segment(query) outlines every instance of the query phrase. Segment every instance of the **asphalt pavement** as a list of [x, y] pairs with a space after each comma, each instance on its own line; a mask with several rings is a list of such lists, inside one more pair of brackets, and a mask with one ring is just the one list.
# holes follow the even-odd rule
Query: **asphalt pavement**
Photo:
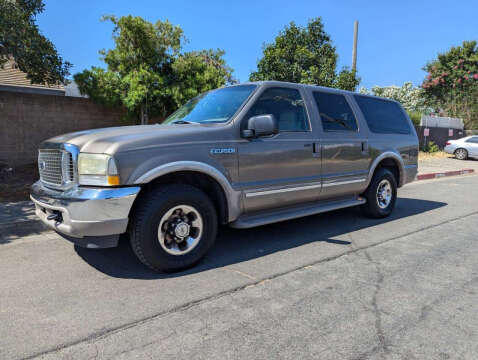
[[412, 183], [399, 190], [399, 198], [393, 217], [381, 220], [364, 219], [357, 209], [347, 209], [248, 230], [221, 229], [216, 245], [200, 265], [185, 272], [167, 275], [153, 273], [137, 262], [126, 240], [117, 249], [89, 250], [75, 247], [52, 232], [26, 233], [18, 237], [0, 239], [0, 359], [38, 358], [109, 359], [310, 359], [478, 359], [478, 176], [473, 175]]

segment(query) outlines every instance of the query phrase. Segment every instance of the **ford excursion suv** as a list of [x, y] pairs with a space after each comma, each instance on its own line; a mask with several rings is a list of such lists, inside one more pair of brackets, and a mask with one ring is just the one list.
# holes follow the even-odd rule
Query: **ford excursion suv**
[[40, 145], [38, 161], [40, 178], [32, 187], [31, 198], [35, 204], [37, 216], [53, 229], [78, 245], [90, 248], [115, 247], [122, 233], [128, 233], [133, 250], [141, 262], [155, 271], [176, 271], [193, 265], [204, 256], [215, 240], [218, 226], [225, 223], [235, 228], [248, 228], [347, 207], [360, 206], [366, 215], [377, 218], [389, 216], [396, 202], [398, 188], [414, 180], [417, 172], [418, 140], [410, 119], [399, 103], [386, 99], [316, 86], [267, 81], [225, 87], [202, 94], [191, 100], [166, 119], [163, 124], [120, 127], [82, 131], [51, 138]]

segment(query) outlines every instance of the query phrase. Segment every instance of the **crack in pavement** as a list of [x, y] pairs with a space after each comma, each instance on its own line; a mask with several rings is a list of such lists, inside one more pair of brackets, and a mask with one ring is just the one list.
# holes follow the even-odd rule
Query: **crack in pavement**
[[[161, 312], [139, 320], [133, 321], [127, 324], [105, 329], [101, 331], [93, 333], [89, 336], [59, 345], [49, 350], [38, 352], [24, 358], [25, 359], [32, 359], [49, 354], [55, 353], [67, 348], [86, 342], [92, 342], [101, 338], [104, 338], [114, 334], [154, 320], [162, 318], [175, 313], [185, 311], [191, 308], [241, 291], [252, 286], [257, 286], [267, 281], [275, 279], [302, 269], [335, 260], [348, 255], [364, 250], [370, 249], [389, 242], [396, 240], [418, 233], [477, 215], [478, 211], [477, 211], [451, 219], [438, 224], [426, 226], [420, 229], [390, 238], [368, 245], [360, 247], [351, 247], [351, 249], [342, 253], [328, 257], [281, 272], [275, 274], [265, 278], [227, 290], [222, 291], [216, 294], [200, 299], [194, 300], [184, 304], [175, 306], [170, 309]], [[377, 324], [381, 330], [381, 319]]]
[[377, 299], [383, 283], [384, 281], [384, 276], [381, 270], [380, 264], [376, 261], [374, 261], [368, 250], [364, 250], [365, 256], [370, 263], [374, 265], [377, 275], [377, 281], [374, 283], [375, 289], [372, 300], [373, 311], [375, 315], [375, 327], [377, 335], [379, 342], [379, 347], [387, 354], [391, 353], [390, 352], [384, 333], [382, 325], [382, 321], [381, 312], [379, 308]]

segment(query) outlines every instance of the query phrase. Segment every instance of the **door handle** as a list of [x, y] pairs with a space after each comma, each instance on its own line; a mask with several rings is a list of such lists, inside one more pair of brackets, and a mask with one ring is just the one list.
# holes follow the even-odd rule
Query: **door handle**
[[364, 153], [368, 152], [368, 142], [366, 141], [362, 141], [361, 145], [361, 149], [362, 153]]
[[303, 145], [305, 146], [303, 147], [312, 148], [313, 157], [320, 157], [320, 145], [317, 143], [307, 143]]

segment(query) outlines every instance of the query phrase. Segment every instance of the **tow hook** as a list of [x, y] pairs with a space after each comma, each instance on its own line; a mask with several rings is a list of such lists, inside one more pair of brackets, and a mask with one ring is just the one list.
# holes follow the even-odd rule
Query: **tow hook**
[[61, 212], [54, 210], [53, 213], [47, 216], [47, 220], [51, 221], [54, 220], [57, 224], [62, 222], [63, 221]]

